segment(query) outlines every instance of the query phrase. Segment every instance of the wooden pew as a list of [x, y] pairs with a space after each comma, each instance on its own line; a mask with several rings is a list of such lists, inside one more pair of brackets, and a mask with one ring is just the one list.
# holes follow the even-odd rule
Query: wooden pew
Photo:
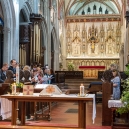
[[[7, 94], [7, 92], [10, 92], [10, 83], [0, 83], [0, 95]], [[2, 119], [2, 115], [0, 113], [0, 122]], [[0, 104], [0, 111], [1, 109], [1, 102]]]
[[10, 83], [1, 83], [0, 86], [0, 95], [6, 94], [10, 89]]
[[102, 97], [102, 126], [110, 126], [111, 124], [111, 111], [109, 107], [108, 109], [108, 101], [111, 97], [111, 96], [113, 93], [113, 83], [105, 82], [102, 84], [102, 94], [103, 92]]
[[83, 129], [85, 128], [71, 127], [48, 127], [34, 126], [19, 126], [5, 125], [0, 125], [0, 128], [3, 129]]

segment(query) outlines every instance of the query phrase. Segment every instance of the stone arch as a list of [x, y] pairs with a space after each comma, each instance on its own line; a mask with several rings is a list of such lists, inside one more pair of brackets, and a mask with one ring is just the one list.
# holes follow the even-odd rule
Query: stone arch
[[[28, 2], [24, 2], [22, 6], [20, 7], [19, 12], [19, 36], [20, 34], [19, 41], [19, 61], [21, 65], [21, 67], [27, 64], [28, 65], [30, 65], [31, 60], [30, 59], [30, 54], [31, 56], [30, 52], [31, 48], [30, 46], [32, 45], [28, 44], [31, 42], [31, 37], [30, 39], [32, 27], [30, 21], [30, 15], [32, 12], [32, 10], [30, 4]], [[28, 53], [25, 52], [28, 51]]]
[[46, 54], [48, 54], [47, 49], [48, 51], [47, 47], [48, 49], [48, 30], [46, 21], [44, 17], [42, 18], [41, 27], [41, 36], [42, 40], [41, 38], [42, 42], [42, 45], [41, 43], [42, 48], [40, 49], [44, 49], [42, 51], [44, 52], [42, 54], [44, 55], [41, 55], [45, 57], [43, 58], [44, 60], [43, 59], [44, 64], [47, 64], [47, 59], [48, 55]]
[[25, 2], [20, 10], [20, 12], [21, 10], [25, 18], [25, 21], [29, 22], [30, 20], [30, 13], [32, 13], [32, 10], [30, 4], [27, 2]]
[[[53, 52], [54, 52], [54, 62], [51, 62], [52, 65], [54, 65], [50, 67], [53, 68], [54, 70], [59, 68], [59, 63], [58, 63], [59, 62], [59, 42], [57, 41], [57, 33], [56, 33], [56, 30], [55, 27], [53, 27], [51, 32], [51, 40], [53, 40]], [[52, 45], [52, 44], [51, 45]], [[52, 47], [52, 46], [51, 46]], [[53, 63], [53, 64], [52, 63]], [[58, 63], [58, 64], [57, 63]]]
[[[78, 2], [77, 0], [72, 0], [74, 1], [69, 1], [66, 6], [66, 8], [65, 15], [69, 15], [69, 12], [72, 6]], [[108, 6], [108, 4], [106, 4], [102, 1], [98, 0], [92, 0], [88, 1], [85, 1], [85, 2], [82, 7], [81, 5], [81, 8], [83, 8], [84, 5], [89, 4], [94, 1], [99, 2], [102, 4], [106, 5], [106, 6], [110, 8], [110, 9], [113, 9], [109, 7], [111, 6]], [[120, 13], [121, 13], [121, 9], [120, 5], [118, 1], [112, 0], [112, 1], [116, 6], [119, 12]]]

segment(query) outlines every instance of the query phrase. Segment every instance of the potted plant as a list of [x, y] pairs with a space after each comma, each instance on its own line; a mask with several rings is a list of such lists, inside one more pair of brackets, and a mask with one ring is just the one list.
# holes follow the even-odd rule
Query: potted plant
[[73, 71], [74, 69], [74, 64], [71, 62], [69, 62], [67, 66], [69, 71]]
[[123, 89], [121, 97], [121, 101], [123, 102], [124, 106], [117, 109], [117, 111], [120, 115], [121, 114], [129, 112], [129, 63], [128, 65], [127, 63], [126, 68], [125, 74], [127, 75], [127, 79], [123, 80], [122, 81], [122, 85], [120, 85], [124, 88]]

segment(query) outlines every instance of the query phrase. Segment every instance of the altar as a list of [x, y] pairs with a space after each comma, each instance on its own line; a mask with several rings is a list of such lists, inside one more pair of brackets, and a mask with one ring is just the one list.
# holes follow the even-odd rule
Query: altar
[[39, 96], [39, 93], [35, 93], [32, 95], [24, 95], [21, 93], [17, 95], [13, 95], [5, 94], [7, 95], [2, 95], [1, 98], [6, 98], [12, 101], [12, 116], [11, 123], [12, 125], [16, 125], [16, 121], [18, 116], [17, 103], [20, 101], [22, 104], [22, 108], [21, 121], [21, 125], [25, 125], [25, 102], [37, 102], [41, 101], [46, 102], [78, 102], [78, 128], [86, 128], [86, 104], [88, 101], [92, 101], [93, 103], [93, 111], [92, 116], [93, 124], [96, 116], [96, 108], [95, 95], [93, 94], [87, 94], [83, 97], [80, 97], [74, 94], [72, 95], [60, 94], [62, 95], [55, 95], [44, 97], [46, 96]]
[[97, 79], [98, 79], [98, 71], [105, 71], [105, 66], [79, 66], [79, 70], [82, 71], [83, 71], [83, 78], [89, 78], [92, 79], [90, 78]]

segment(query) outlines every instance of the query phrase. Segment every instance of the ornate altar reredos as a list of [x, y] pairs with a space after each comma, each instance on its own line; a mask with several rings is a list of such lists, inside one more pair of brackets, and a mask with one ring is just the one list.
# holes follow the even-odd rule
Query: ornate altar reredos
[[75, 66], [75, 70], [79, 70], [79, 66], [105, 66], [105, 69], [109, 69], [108, 68], [111, 63], [114, 63], [119, 64], [119, 54], [121, 47], [121, 26], [119, 22], [97, 22], [93, 23], [89, 22], [85, 23], [79, 23], [73, 22], [75, 23], [69, 23], [67, 24], [66, 39], [66, 45], [67, 57], [66, 66], [69, 62], [73, 62]]

